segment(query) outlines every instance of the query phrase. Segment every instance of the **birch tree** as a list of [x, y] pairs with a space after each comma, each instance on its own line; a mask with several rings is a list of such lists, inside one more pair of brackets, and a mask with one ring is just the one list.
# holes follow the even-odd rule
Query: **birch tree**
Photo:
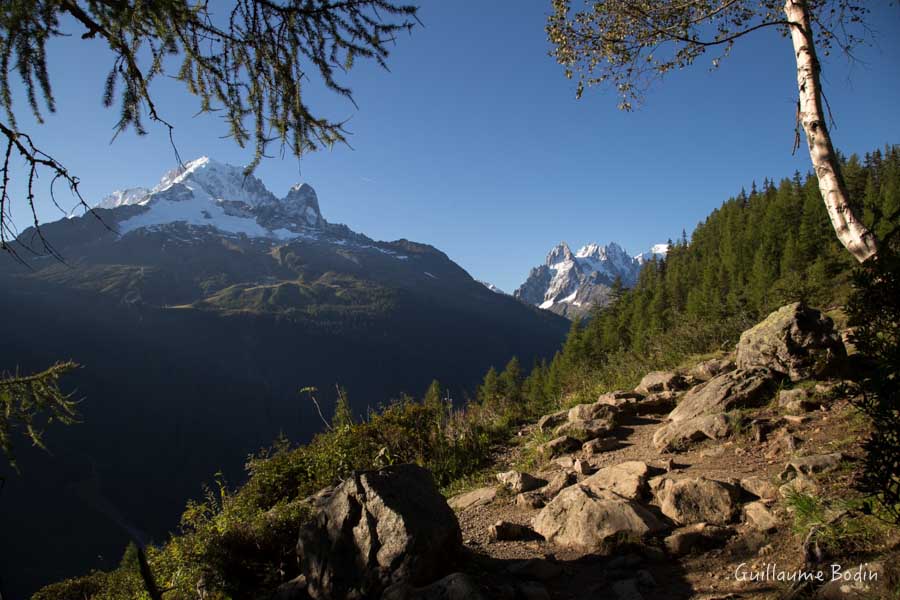
[[[796, 64], [798, 93], [795, 151], [799, 145], [802, 128], [823, 200], [838, 239], [858, 261], [864, 262], [878, 253], [876, 238], [854, 213], [840, 170], [839, 159], [829, 134], [820, 78], [821, 66], [819, 55], [839, 51], [850, 55], [863, 40], [867, 10], [863, 1], [850, 0], [552, 0], [553, 11], [548, 20], [547, 33], [553, 48], [551, 53], [564, 68], [567, 78], [577, 77], [577, 97], [592, 85], [611, 85], [620, 97], [619, 109], [631, 110], [651, 85], [673, 70], [686, 68], [710, 51], [715, 52], [711, 64], [717, 68], [739, 38], [764, 28], [775, 27], [791, 41]], [[579, 10], [572, 9], [573, 2], [581, 5]]]

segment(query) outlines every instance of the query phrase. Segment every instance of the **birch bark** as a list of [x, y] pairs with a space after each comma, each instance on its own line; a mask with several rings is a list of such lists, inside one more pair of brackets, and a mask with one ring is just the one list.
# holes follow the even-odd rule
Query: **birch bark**
[[788, 20], [797, 66], [797, 79], [799, 91], [798, 117], [806, 135], [811, 160], [817, 176], [820, 190], [832, 224], [839, 240], [860, 263], [878, 254], [876, 238], [854, 214], [849, 203], [847, 189], [841, 176], [838, 158], [828, 132], [822, 108], [821, 86], [819, 75], [819, 65], [814, 46], [807, 0], [785, 0], [784, 11]]

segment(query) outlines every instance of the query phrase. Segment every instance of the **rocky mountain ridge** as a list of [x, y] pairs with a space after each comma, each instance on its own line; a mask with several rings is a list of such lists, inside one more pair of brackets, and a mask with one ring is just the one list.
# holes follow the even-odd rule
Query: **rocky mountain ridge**
[[611, 302], [614, 284], [618, 281], [625, 288], [633, 286], [643, 265], [653, 257], [664, 257], [668, 249], [668, 244], [656, 244], [650, 251], [631, 257], [619, 244], [611, 243], [604, 246], [593, 243], [584, 246], [574, 253], [565, 242], [561, 242], [548, 253], [544, 264], [532, 269], [524, 283], [514, 292], [514, 296], [524, 302], [569, 318], [573, 318], [584, 315], [595, 305], [603, 306]]

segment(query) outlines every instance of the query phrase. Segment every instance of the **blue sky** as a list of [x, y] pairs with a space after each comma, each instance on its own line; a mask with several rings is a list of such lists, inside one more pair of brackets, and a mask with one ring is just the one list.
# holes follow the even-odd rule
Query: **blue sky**
[[[561, 239], [572, 244], [616, 241], [635, 254], [693, 227], [724, 200], [765, 177], [779, 178], [810, 167], [804, 147], [791, 157], [796, 96], [793, 56], [789, 41], [766, 29], [741, 40], [728, 60], [714, 73], [706, 60], [661, 82], [634, 113], [618, 112], [613, 94], [595, 89], [576, 102], [573, 85], [549, 55], [544, 26], [550, 0], [422, 0], [420, 16], [425, 26], [400, 37], [389, 61], [390, 73], [360, 62], [347, 78], [360, 110], [334, 96], [312, 90], [311, 105], [330, 118], [349, 118], [353, 151], [343, 146], [303, 158], [267, 159], [256, 173], [278, 196], [299, 180], [315, 186], [324, 216], [377, 239], [406, 238], [435, 245], [478, 278], [512, 291]], [[49, 55], [58, 111], [41, 126], [33, 125], [22, 97], [16, 98], [21, 127], [32, 132], [37, 142], [81, 177], [85, 198], [96, 202], [113, 189], [153, 184], [176, 163], [164, 129], [149, 124], [150, 135], [140, 138], [129, 132], [110, 143], [117, 114], [101, 107], [100, 96], [111, 58], [99, 41], [82, 41], [75, 23], [64, 23], [72, 37], [53, 41]], [[862, 152], [900, 140], [900, 8], [873, 1], [875, 43], [858, 51], [858, 64], [836, 56], [825, 63], [825, 89], [837, 122], [832, 135], [842, 152]], [[205, 155], [238, 165], [248, 162], [253, 152], [222, 138], [226, 128], [218, 116], [195, 116], [199, 103], [176, 82], [159, 80], [153, 89], [162, 115], [176, 126], [175, 141], [184, 159]], [[40, 215], [48, 220], [60, 217], [47, 198], [40, 198]], [[27, 225], [27, 214], [15, 211], [20, 226]]]

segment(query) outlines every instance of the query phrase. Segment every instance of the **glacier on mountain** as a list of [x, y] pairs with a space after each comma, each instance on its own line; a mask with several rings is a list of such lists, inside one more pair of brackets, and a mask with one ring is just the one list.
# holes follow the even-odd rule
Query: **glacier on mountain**
[[533, 268], [524, 283], [514, 292], [514, 296], [526, 303], [570, 317], [582, 316], [596, 304], [605, 305], [611, 301], [615, 282], [619, 281], [623, 287], [632, 287], [636, 282], [642, 265], [654, 256], [664, 257], [668, 249], [668, 244], [655, 244], [650, 251], [634, 256], [629, 255], [619, 244], [611, 243], [605, 246], [593, 243], [584, 246], [574, 253], [565, 242], [561, 242], [549, 252], [543, 265]]

